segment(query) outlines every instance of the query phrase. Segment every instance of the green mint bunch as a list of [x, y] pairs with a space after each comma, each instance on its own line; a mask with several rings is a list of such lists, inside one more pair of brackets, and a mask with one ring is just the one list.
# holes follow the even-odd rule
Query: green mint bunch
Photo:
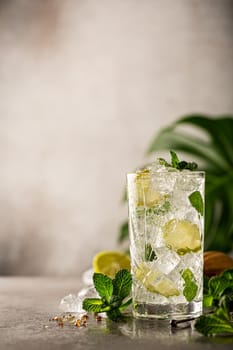
[[118, 321], [123, 318], [122, 311], [126, 309], [132, 302], [132, 298], [128, 298], [130, 294], [132, 285], [132, 277], [129, 271], [124, 268], [116, 273], [114, 280], [104, 274], [98, 273], [94, 273], [93, 278], [94, 286], [100, 297], [101, 298], [86, 298], [83, 302], [83, 309], [89, 312], [96, 312], [94, 313], [106, 312], [108, 318], [114, 321]]
[[232, 317], [233, 307], [233, 268], [228, 270], [224, 271], [221, 275], [212, 277], [209, 279], [205, 277], [204, 282], [204, 296], [203, 303], [204, 307], [214, 311], [210, 314], [201, 316], [196, 321], [195, 326], [196, 330], [203, 334], [208, 336], [218, 334], [233, 334], [233, 321]]
[[212, 307], [217, 307], [219, 306], [222, 299], [225, 295], [229, 295], [229, 291], [231, 290], [233, 294], [233, 269], [229, 269], [227, 270], [226, 270], [218, 276], [214, 276], [210, 278], [205, 278], [204, 295], [204, 299], [203, 303], [205, 308]]
[[165, 159], [161, 158], [158, 159], [161, 165], [164, 165], [168, 167], [172, 167], [179, 170], [183, 170], [185, 169], [193, 171], [197, 169], [198, 166], [197, 165], [195, 162], [192, 162], [180, 161], [177, 155], [174, 151], [171, 150], [170, 152], [171, 156], [171, 164], [168, 163]]

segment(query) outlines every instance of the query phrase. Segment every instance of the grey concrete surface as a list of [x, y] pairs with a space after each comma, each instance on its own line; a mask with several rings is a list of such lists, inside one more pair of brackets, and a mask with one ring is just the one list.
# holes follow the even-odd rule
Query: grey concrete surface
[[191, 349], [232, 349], [233, 342], [233, 338], [218, 338], [208, 339], [196, 333], [190, 328], [178, 331], [173, 333], [167, 323], [156, 322], [136, 321], [131, 318], [125, 323], [115, 323], [104, 320], [98, 323], [91, 315], [88, 321], [87, 327], [77, 328], [71, 325], [67, 325], [61, 328], [55, 323], [48, 320], [59, 313], [58, 305], [61, 298], [65, 295], [71, 293], [76, 293], [82, 286], [80, 281], [73, 279], [29, 278], [0, 278], [0, 308], [1, 312], [0, 321], [0, 349], [61, 349], [119, 349], [135, 349], [151, 349], [166, 350], [172, 347], [174, 350]]

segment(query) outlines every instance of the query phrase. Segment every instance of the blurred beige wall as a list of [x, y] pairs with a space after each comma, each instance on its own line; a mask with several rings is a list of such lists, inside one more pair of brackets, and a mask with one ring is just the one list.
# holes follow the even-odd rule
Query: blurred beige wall
[[0, 1], [0, 261], [0, 274], [77, 275], [90, 266], [93, 254], [99, 250], [116, 248], [117, 231], [121, 220], [127, 216], [127, 209], [120, 204], [126, 173], [145, 161], [144, 153], [155, 132], [182, 114], [197, 111], [216, 114], [233, 113], [233, 1], [217, 0], [38, 0]]

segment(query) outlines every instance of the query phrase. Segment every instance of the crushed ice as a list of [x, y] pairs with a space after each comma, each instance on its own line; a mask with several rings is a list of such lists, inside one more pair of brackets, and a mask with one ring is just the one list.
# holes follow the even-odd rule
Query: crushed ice
[[69, 294], [63, 298], [62, 299], [59, 305], [59, 309], [63, 311], [64, 312], [81, 313], [85, 311], [82, 308], [82, 299], [77, 295], [73, 294]]
[[76, 294], [70, 294], [62, 298], [59, 305], [59, 309], [64, 312], [75, 313], [84, 313], [85, 311], [82, 307], [83, 300], [86, 298], [94, 298], [98, 297], [98, 295], [93, 285], [92, 279], [93, 271], [94, 270], [90, 269], [86, 271], [85, 271], [82, 277], [83, 282], [86, 286], [82, 289]]
[[170, 166], [166, 166], [166, 165], [161, 163], [160, 159], [158, 159], [156, 160], [148, 166], [148, 168], [151, 173], [164, 172], [178, 172], [179, 170], [174, 168]]

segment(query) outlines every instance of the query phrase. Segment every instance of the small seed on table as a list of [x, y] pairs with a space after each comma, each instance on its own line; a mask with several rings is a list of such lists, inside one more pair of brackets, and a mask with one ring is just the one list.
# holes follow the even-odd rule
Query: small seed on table
[[81, 320], [79, 319], [77, 319], [75, 325], [76, 327], [80, 327], [81, 325]]
[[102, 321], [102, 318], [99, 314], [98, 316], [97, 314], [96, 319], [97, 322]]

